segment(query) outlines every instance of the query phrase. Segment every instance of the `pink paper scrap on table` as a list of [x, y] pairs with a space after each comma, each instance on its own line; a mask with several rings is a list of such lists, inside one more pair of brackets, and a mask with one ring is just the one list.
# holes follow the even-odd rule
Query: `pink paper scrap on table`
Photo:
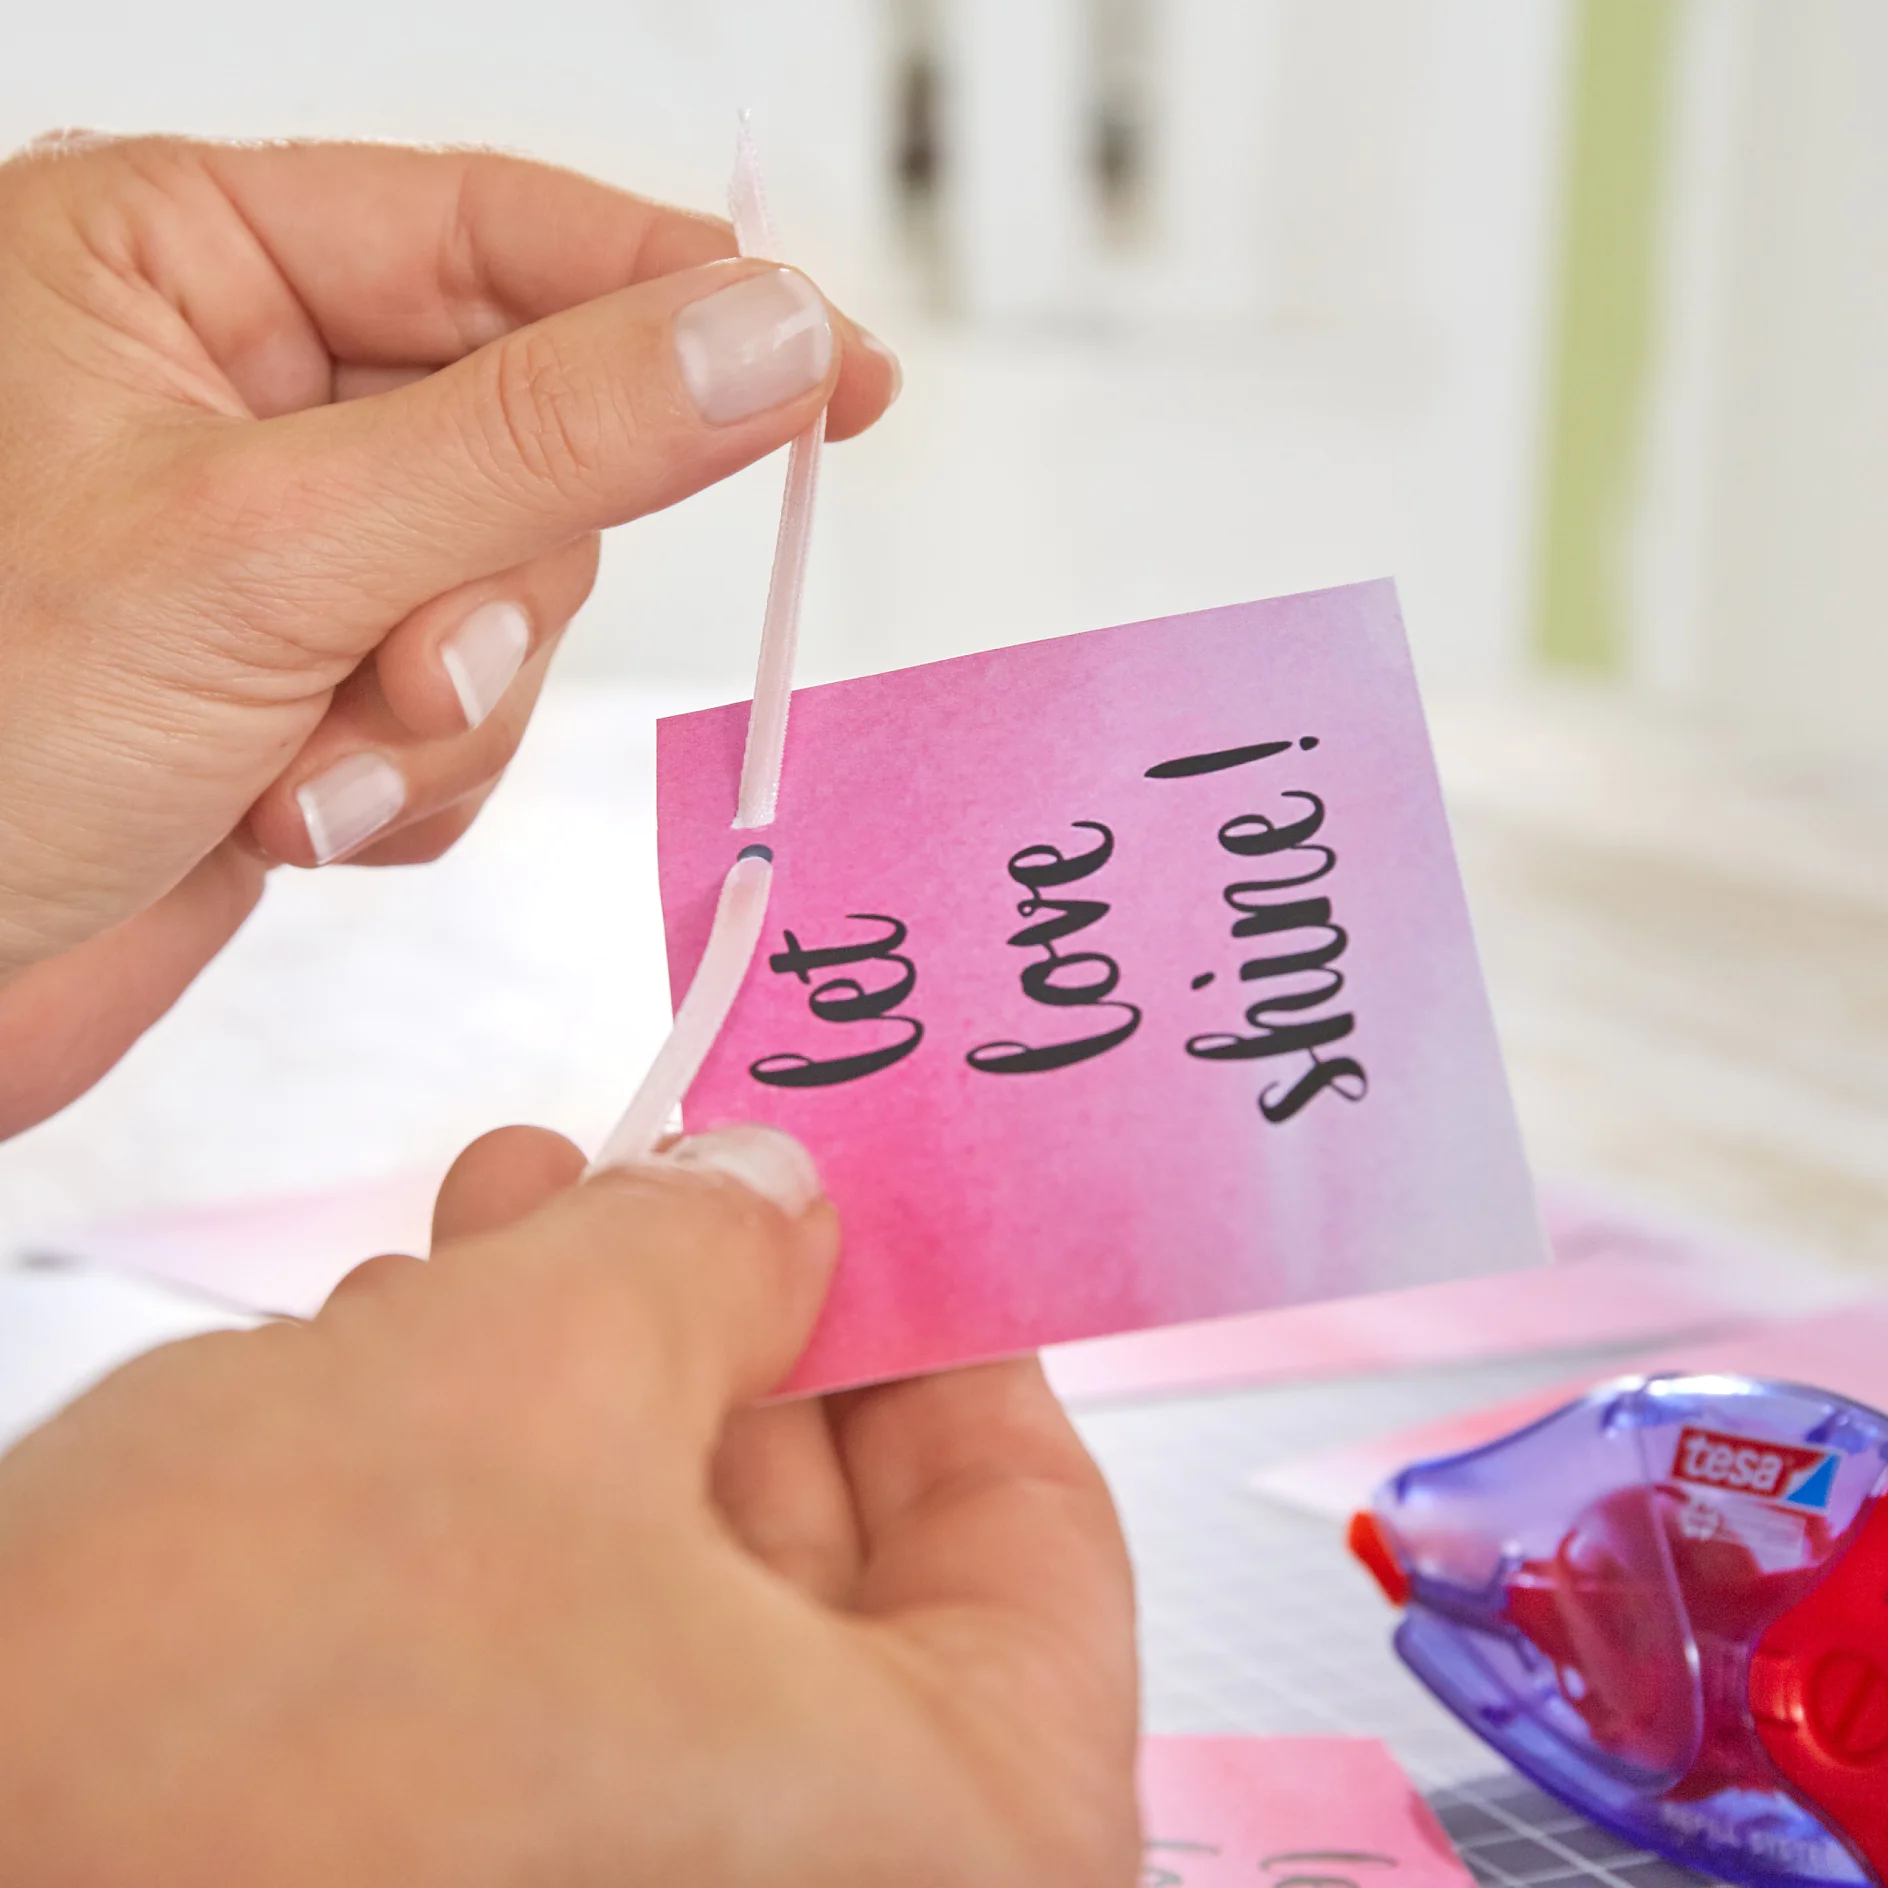
[[[1645, 1342], [1756, 1321], [1778, 1307], [1756, 1288], [1749, 1257], [1717, 1240], [1649, 1223], [1629, 1208], [1554, 1191], [1542, 1201], [1555, 1265], [1050, 1347], [1043, 1354], [1051, 1382], [1067, 1402], [1080, 1404], [1637, 1341]], [[176, 1209], [73, 1229], [32, 1248], [42, 1260], [99, 1266], [150, 1278], [241, 1309], [309, 1317], [348, 1271], [375, 1252], [424, 1253], [441, 1169], [424, 1167], [319, 1192]]]
[[1318, 1305], [1299, 1306], [1052, 1347], [1043, 1354], [1050, 1381], [1066, 1402], [1080, 1404], [1464, 1362], [1487, 1358], [1638, 1342], [1752, 1322], [1767, 1309], [1739, 1255], [1578, 1195], [1549, 1193], [1542, 1202], [1556, 1264], [1513, 1274], [1448, 1281]]
[[312, 1317], [344, 1274], [369, 1257], [394, 1251], [423, 1257], [429, 1249], [432, 1206], [445, 1170], [443, 1162], [437, 1169], [415, 1169], [307, 1195], [272, 1196], [163, 1211], [88, 1227], [38, 1242], [29, 1256], [47, 1261], [93, 1265], [155, 1280], [241, 1310]]
[[1254, 1491], [1297, 1509], [1340, 1521], [1368, 1504], [1378, 1484], [1412, 1462], [1474, 1449], [1540, 1419], [1610, 1378], [1639, 1373], [1729, 1374], [1773, 1378], [1831, 1391], [1876, 1408], [1888, 1409], [1888, 1298], [1877, 1298], [1804, 1318], [1777, 1320], [1716, 1340], [1681, 1344], [1569, 1379], [1549, 1388], [1361, 1442], [1343, 1445], [1266, 1467], [1249, 1478]]
[[[759, 956], [685, 1107], [689, 1128], [755, 1118], [793, 1131], [813, 1150], [845, 1227], [846, 1252], [820, 1327], [789, 1388], [822, 1390], [1084, 1337], [1530, 1265], [1542, 1244], [1392, 586], [1383, 582], [1094, 632], [796, 692], [773, 849], [774, 891]], [[739, 704], [659, 724], [658, 793], [662, 893], [674, 997], [689, 985], [729, 863], [757, 835], [730, 830], [748, 711]]]
[[1141, 1888], [1303, 1888], [1308, 1879], [1328, 1888], [1467, 1888], [1471, 1878], [1439, 1823], [1384, 1745], [1372, 1739], [1329, 1737], [1149, 1737], [1141, 1745], [1140, 1767], [1145, 1843]]

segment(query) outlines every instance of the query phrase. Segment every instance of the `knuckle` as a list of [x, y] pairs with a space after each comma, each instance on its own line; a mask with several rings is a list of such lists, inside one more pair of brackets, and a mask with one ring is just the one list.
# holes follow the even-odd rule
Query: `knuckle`
[[774, 1297], [772, 1282], [787, 1277], [792, 1249], [781, 1215], [741, 1184], [713, 1176], [668, 1169], [655, 1164], [596, 1175], [585, 1186], [599, 1190], [607, 1207], [593, 1215], [591, 1238], [580, 1262], [600, 1303], [616, 1292], [633, 1301], [635, 1314], [666, 1333], [689, 1327], [727, 1303], [730, 1280], [742, 1299]]
[[[312, 456], [280, 452], [225, 435], [177, 459], [154, 502], [159, 510], [145, 539], [173, 569], [176, 590], [204, 612], [203, 620], [215, 628], [216, 651], [255, 667], [300, 669], [335, 657], [328, 635], [338, 600], [352, 588], [346, 564], [326, 552], [336, 536], [329, 526], [345, 499], [332, 488], [333, 473]], [[213, 573], [212, 594], [203, 594], [205, 571]]]
[[190, 519], [197, 533], [232, 549], [245, 546], [261, 553], [290, 542], [310, 523], [314, 497], [306, 467], [295, 457], [239, 446], [231, 439], [218, 440], [218, 450], [196, 453], [178, 463], [175, 494], [181, 514]]
[[19, 171], [32, 170], [43, 172], [54, 167], [69, 167], [77, 161], [95, 158], [103, 153], [121, 150], [131, 141], [117, 134], [82, 126], [61, 126], [33, 135], [6, 159], [6, 166]]
[[546, 1375], [567, 1385], [582, 1383], [599, 1370], [610, 1385], [628, 1381], [647, 1385], [660, 1379], [664, 1348], [646, 1287], [620, 1255], [592, 1254], [561, 1269], [555, 1281], [534, 1296], [528, 1315], [537, 1354], [550, 1365]]
[[688, 1337], [728, 1302], [727, 1274], [772, 1259], [781, 1236], [775, 1216], [742, 1188], [651, 1166], [599, 1173], [532, 1225], [528, 1239], [517, 1229], [475, 1240], [447, 1262], [461, 1283], [441, 1359], [461, 1420], [474, 1423], [493, 1383], [503, 1383], [507, 1407], [540, 1409], [553, 1429], [574, 1411], [590, 1411], [597, 1422], [634, 1422], [639, 1414], [664, 1406], [708, 1364]]
[[592, 377], [576, 372], [557, 341], [539, 329], [525, 328], [510, 334], [485, 351], [488, 382], [473, 405], [482, 436], [472, 442], [499, 476], [568, 499], [595, 498], [607, 487], [615, 426], [607, 401]]
[[80, 127], [59, 127], [36, 134], [7, 154], [3, 168], [17, 175], [30, 169], [42, 173], [56, 164], [66, 163], [87, 146], [95, 135]]
[[484, 1261], [456, 1269], [455, 1288], [423, 1341], [407, 1348], [427, 1416], [443, 1432], [482, 1440], [495, 1422], [506, 1430], [510, 1445], [537, 1459], [583, 1456], [595, 1441], [599, 1424], [634, 1419], [639, 1411], [659, 1402], [670, 1364], [659, 1328], [627, 1268], [589, 1256], [564, 1254], [551, 1266], [530, 1263], [529, 1253], [493, 1249]]

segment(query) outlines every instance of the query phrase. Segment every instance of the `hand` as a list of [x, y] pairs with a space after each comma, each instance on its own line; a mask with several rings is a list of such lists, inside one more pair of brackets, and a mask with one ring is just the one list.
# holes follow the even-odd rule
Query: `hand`
[[1129, 1574], [1106, 1490], [1033, 1362], [999, 1364], [814, 1402], [752, 1408], [804, 1345], [835, 1253], [836, 1225], [799, 1147], [770, 1129], [732, 1128], [683, 1143], [666, 1159], [571, 1186], [581, 1157], [555, 1135], [509, 1129], [469, 1149], [440, 1194], [433, 1261], [373, 1260], [309, 1323], [194, 1339], [133, 1362], [0, 1461], [0, 1876], [13, 1888], [334, 1888], [611, 1888], [678, 1881], [705, 1888], [1124, 1888], [1136, 1878], [1134, 1654]]
[[0, 1136], [65, 1104], [156, 1018], [244, 918], [270, 861], [403, 863], [436, 856], [466, 828], [516, 746], [559, 633], [590, 589], [600, 528], [661, 508], [774, 450], [828, 407], [835, 437], [871, 424], [895, 392], [896, 365], [793, 272], [736, 260], [725, 224], [661, 208], [574, 175], [494, 155], [355, 146], [243, 147], [68, 138], [0, 164]]

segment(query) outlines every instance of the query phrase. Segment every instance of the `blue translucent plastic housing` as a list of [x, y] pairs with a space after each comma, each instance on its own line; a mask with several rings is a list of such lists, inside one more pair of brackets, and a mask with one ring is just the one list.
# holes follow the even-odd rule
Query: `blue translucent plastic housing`
[[1828, 1596], [1804, 1608], [1871, 1519], [1884, 1482], [1888, 1418], [1844, 1399], [1795, 1386], [1716, 1376], [1621, 1379], [1498, 1443], [1407, 1468], [1378, 1490], [1360, 1550], [1408, 1610], [1395, 1639], [1400, 1656], [1441, 1701], [1528, 1776], [1619, 1836], [1670, 1859], [1753, 1887], [1876, 1884], [1881, 1847], [1842, 1806], [1846, 1790], [1888, 1812], [1888, 1780], [1862, 1787], [1878, 1755], [1887, 1764], [1888, 1674], [1888, 1592], [1841, 1596], [1842, 1647], [1827, 1639]]

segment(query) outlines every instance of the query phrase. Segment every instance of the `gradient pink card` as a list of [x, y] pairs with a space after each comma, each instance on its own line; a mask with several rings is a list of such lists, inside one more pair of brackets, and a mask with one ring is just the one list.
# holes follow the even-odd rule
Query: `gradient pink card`
[[1328, 1737], [1148, 1737], [1141, 1745], [1140, 1775], [1145, 1841], [1141, 1888], [1372, 1888], [1393, 1882], [1400, 1888], [1471, 1888], [1471, 1878], [1441, 1826], [1384, 1745], [1372, 1739]]
[[[790, 1388], [827, 1389], [1085, 1337], [1527, 1265], [1544, 1250], [1392, 587], [1382, 582], [1077, 635], [796, 692], [777, 822], [762, 835], [776, 862], [766, 933], [738, 1002], [687, 1102], [691, 1129], [742, 1118], [777, 1123], [812, 1148], [845, 1225], [845, 1254], [823, 1320]], [[658, 733], [659, 860], [672, 985], [678, 1001], [701, 956], [724, 873], [755, 833], [730, 830], [748, 710], [740, 704], [662, 721]]]

